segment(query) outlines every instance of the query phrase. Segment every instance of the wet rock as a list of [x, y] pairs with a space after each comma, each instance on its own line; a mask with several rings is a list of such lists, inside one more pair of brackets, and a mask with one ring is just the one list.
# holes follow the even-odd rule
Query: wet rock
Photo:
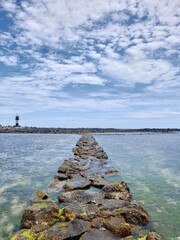
[[34, 225], [40, 225], [38, 224], [45, 225], [52, 225], [56, 222], [59, 221], [59, 209], [57, 205], [51, 200], [43, 200], [43, 201], [35, 203], [31, 206], [28, 206], [24, 211], [21, 222], [21, 226], [25, 228], [30, 228]]
[[49, 225], [35, 225], [31, 227], [31, 232], [33, 236], [38, 236], [40, 233], [45, 231], [49, 229], [50, 228]]
[[101, 217], [97, 217], [91, 220], [91, 225], [93, 228], [97, 228], [98, 229], [102, 227], [103, 225], [103, 218]]
[[130, 194], [130, 190], [126, 183], [122, 182], [112, 182], [114, 183], [110, 183], [104, 186], [103, 189], [104, 194], [104, 198], [109, 199], [119, 199], [129, 201], [131, 201], [132, 197], [131, 192]]
[[123, 217], [119, 216], [117, 217], [110, 217], [106, 219], [103, 220], [105, 221], [103, 221], [106, 228], [107, 228], [111, 231], [117, 235], [121, 237], [126, 237], [130, 235], [131, 235], [131, 228], [130, 224], [126, 223]]
[[40, 190], [39, 190], [31, 196], [31, 200], [33, 203], [38, 202], [43, 200], [47, 200], [48, 199], [48, 195], [42, 191]]
[[103, 200], [99, 201], [98, 206], [101, 211], [106, 210], [108, 210], [112, 212], [119, 212], [117, 211], [125, 206], [128, 206], [129, 204], [129, 202], [123, 200], [113, 199], [101, 199]]
[[131, 224], [144, 226], [148, 224], [149, 222], [149, 216], [147, 212], [140, 206], [136, 204], [132, 204], [125, 207], [123, 207], [123, 208], [119, 210], [120, 214], [125, 218], [126, 222], [130, 223]]
[[65, 185], [64, 181], [59, 181], [58, 179], [54, 179], [54, 180], [48, 187], [48, 192], [59, 192], [62, 190], [64, 183]]
[[73, 152], [75, 156], [78, 156], [82, 159], [86, 159], [91, 156], [94, 157], [96, 157], [98, 159], [107, 159], [108, 157], [107, 155], [101, 147], [99, 147], [93, 135], [83, 135], [79, 140], [77, 143], [75, 148], [73, 148]]
[[120, 238], [114, 235], [110, 232], [108, 230], [101, 228], [103, 229], [92, 229], [88, 232], [87, 232], [79, 239], [82, 240], [116, 240]]
[[52, 227], [43, 235], [42, 234], [41, 240], [62, 240], [79, 239], [83, 233], [84, 233], [90, 229], [90, 224], [89, 222], [78, 219], [76, 219], [73, 221], [62, 224], [57, 225]]
[[54, 177], [54, 179], [57, 179], [61, 181], [66, 180], [68, 179], [68, 175], [67, 175], [63, 173], [57, 173]]
[[22, 230], [16, 233], [16, 234], [12, 236], [10, 240], [31, 240], [35, 239], [31, 232], [31, 230]]
[[118, 175], [119, 173], [119, 171], [114, 169], [109, 169], [111, 170], [107, 170], [103, 173], [106, 175]]
[[87, 181], [86, 178], [82, 177], [79, 175], [78, 177], [74, 178], [73, 177], [70, 181], [69, 179], [65, 185], [64, 183], [63, 189], [67, 191], [75, 190], [78, 189], [82, 189], [90, 187], [91, 183], [88, 179]]
[[77, 203], [82, 202], [86, 203], [91, 202], [96, 202], [96, 198], [98, 197], [97, 194], [97, 192], [94, 192], [90, 190], [73, 190], [75, 191], [71, 191], [65, 192], [60, 195], [59, 194], [58, 200], [59, 198], [59, 202], [74, 203], [79, 202]]
[[153, 231], [152, 231], [148, 233], [146, 239], [147, 240], [163, 240], [163, 237], [155, 232]]
[[104, 177], [105, 176], [99, 176], [97, 175], [96, 177], [88, 179], [91, 181], [91, 185], [98, 188], [102, 188], [109, 183], [108, 182]]
[[98, 206], [97, 208], [96, 204], [92, 203], [87, 204], [83, 203], [75, 204], [72, 203], [64, 208], [64, 214], [67, 219], [72, 220], [77, 219], [75, 218], [86, 220], [90, 220], [98, 216], [100, 212]]

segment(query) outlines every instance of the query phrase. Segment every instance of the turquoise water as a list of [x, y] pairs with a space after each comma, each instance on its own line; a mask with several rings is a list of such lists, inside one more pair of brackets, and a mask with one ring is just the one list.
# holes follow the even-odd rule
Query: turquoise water
[[135, 200], [143, 206], [151, 215], [154, 225], [158, 232], [162, 234], [165, 239], [180, 239], [180, 134], [143, 134], [111, 135], [97, 135], [96, 138], [98, 141], [104, 148], [107, 152], [109, 157], [109, 164], [112, 165], [120, 171], [123, 180], [128, 183], [133, 194]]
[[[95, 136], [99, 143], [106, 151], [109, 157], [109, 165], [114, 167], [120, 170], [122, 179], [128, 183], [134, 196], [134, 200], [143, 205], [150, 214], [157, 231], [161, 233], [167, 239], [180, 240], [180, 234], [180, 177], [179, 173], [180, 167], [180, 134], [138, 134], [114, 135], [116, 134], [102, 135], [99, 134]], [[33, 192], [39, 189], [46, 190], [48, 185], [52, 180], [55, 172], [64, 159], [70, 156], [71, 150], [75, 145], [80, 136], [76, 135], [25, 135], [0, 134], [0, 139], [0, 233], [0, 239], [8, 240], [10, 235], [18, 230], [21, 216], [23, 209], [28, 203]]]

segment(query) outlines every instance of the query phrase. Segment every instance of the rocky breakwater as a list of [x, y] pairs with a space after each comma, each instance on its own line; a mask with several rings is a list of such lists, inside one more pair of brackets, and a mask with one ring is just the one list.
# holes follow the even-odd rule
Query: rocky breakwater
[[99, 240], [128, 239], [151, 240], [162, 240], [162, 237], [155, 232], [147, 212], [133, 201], [131, 192], [128, 186], [125, 182], [119, 180], [121, 177], [117, 170], [109, 168], [107, 165], [108, 156], [98, 144], [92, 135], [83, 135], [79, 140], [73, 150], [74, 156], [64, 161], [58, 169], [57, 173], [54, 177], [54, 181], [48, 186], [49, 195], [57, 196], [58, 201], [56, 202], [49, 197], [46, 193], [39, 191], [32, 197], [32, 205], [25, 209], [21, 221], [22, 230], [16, 233], [10, 240], [69, 240]]

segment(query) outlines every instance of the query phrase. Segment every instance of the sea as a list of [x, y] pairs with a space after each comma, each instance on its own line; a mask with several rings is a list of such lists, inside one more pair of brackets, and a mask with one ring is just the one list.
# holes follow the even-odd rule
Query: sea
[[[147, 210], [151, 217], [152, 222], [157, 232], [163, 235], [164, 239], [169, 240], [180, 240], [180, 132], [166, 134], [158, 133], [149, 133], [93, 134], [101, 147], [105, 150], [108, 155], [108, 165], [120, 171], [120, 180], [127, 182], [133, 195], [133, 200], [142, 206]], [[8, 240], [14, 233], [20, 229], [20, 223], [23, 210], [30, 202], [32, 194], [38, 190], [48, 191], [47, 187], [52, 181], [57, 169], [66, 158], [72, 156], [72, 150], [81, 135], [65, 134], [0, 134], [0, 240]]]

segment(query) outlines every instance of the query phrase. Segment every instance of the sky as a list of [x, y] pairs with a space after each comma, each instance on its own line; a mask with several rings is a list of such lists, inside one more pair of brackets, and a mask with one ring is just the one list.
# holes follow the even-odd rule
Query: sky
[[14, 125], [17, 112], [20, 117], [20, 125], [25, 126], [62, 127], [86, 127], [139, 128], [163, 128], [180, 127], [180, 10], [180, 0], [69, 0], [0, 0], [0, 125]]

